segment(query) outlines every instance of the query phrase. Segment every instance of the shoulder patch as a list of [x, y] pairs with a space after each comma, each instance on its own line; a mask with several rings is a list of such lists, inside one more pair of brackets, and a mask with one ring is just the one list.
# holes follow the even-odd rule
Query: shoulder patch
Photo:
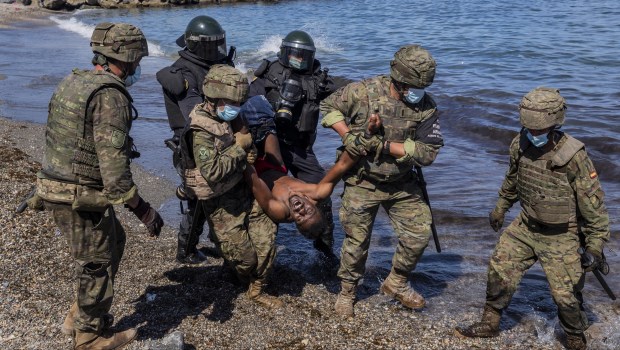
[[112, 133], [111, 138], [111, 142], [112, 146], [118, 149], [120, 149], [124, 146], [125, 142], [126, 134], [124, 131], [118, 129], [114, 129]]
[[207, 147], [203, 146], [201, 146], [198, 151], [199, 151], [199, 156], [200, 160], [206, 160], [210, 158], [210, 151]]

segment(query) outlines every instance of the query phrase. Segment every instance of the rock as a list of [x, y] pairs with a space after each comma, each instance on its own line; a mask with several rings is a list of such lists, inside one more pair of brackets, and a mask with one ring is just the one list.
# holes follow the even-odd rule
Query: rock
[[60, 10], [64, 8], [66, 1], [64, 0], [41, 0], [42, 7], [52, 10]]
[[158, 341], [151, 340], [145, 344], [145, 349], [152, 350], [184, 350], [184, 337], [183, 333], [179, 331], [175, 331], [162, 339]]

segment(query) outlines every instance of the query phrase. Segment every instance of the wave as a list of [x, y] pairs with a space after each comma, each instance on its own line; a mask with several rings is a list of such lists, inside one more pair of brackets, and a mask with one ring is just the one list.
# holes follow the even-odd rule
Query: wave
[[[67, 31], [75, 33], [85, 38], [90, 39], [92, 35], [95, 25], [91, 25], [80, 21], [73, 17], [68, 19], [64, 19], [55, 16], [51, 16], [50, 19], [57, 24], [59, 28]], [[149, 56], [155, 56], [159, 57], [166, 56], [165, 52], [161, 46], [152, 42], [147, 40], [149, 52]]]

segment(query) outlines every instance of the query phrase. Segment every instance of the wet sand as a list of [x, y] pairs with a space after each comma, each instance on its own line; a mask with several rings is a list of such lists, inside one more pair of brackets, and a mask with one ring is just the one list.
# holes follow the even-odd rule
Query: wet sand
[[0, 29], [12, 28], [17, 24], [24, 21], [34, 23], [40, 23], [48, 21], [47, 17], [55, 11], [43, 9], [37, 6], [35, 2], [29, 6], [25, 6], [18, 2], [11, 4], [0, 3]]

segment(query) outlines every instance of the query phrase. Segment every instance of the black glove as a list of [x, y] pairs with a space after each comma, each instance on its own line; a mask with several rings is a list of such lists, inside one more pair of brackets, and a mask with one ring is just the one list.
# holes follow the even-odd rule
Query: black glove
[[603, 258], [601, 252], [596, 251], [588, 247], [585, 252], [581, 258], [581, 265], [585, 272], [595, 271], [593, 270], [599, 269], [599, 267], [603, 266]]
[[496, 208], [489, 214], [489, 222], [492, 229], [496, 232], [500, 230], [503, 225], [504, 221], [505, 212], [501, 211]]
[[146, 226], [149, 232], [150, 236], [158, 237], [164, 224], [163, 220], [157, 211], [151, 207], [149, 203], [140, 198], [138, 205], [134, 208], [129, 208], [132, 213]]

